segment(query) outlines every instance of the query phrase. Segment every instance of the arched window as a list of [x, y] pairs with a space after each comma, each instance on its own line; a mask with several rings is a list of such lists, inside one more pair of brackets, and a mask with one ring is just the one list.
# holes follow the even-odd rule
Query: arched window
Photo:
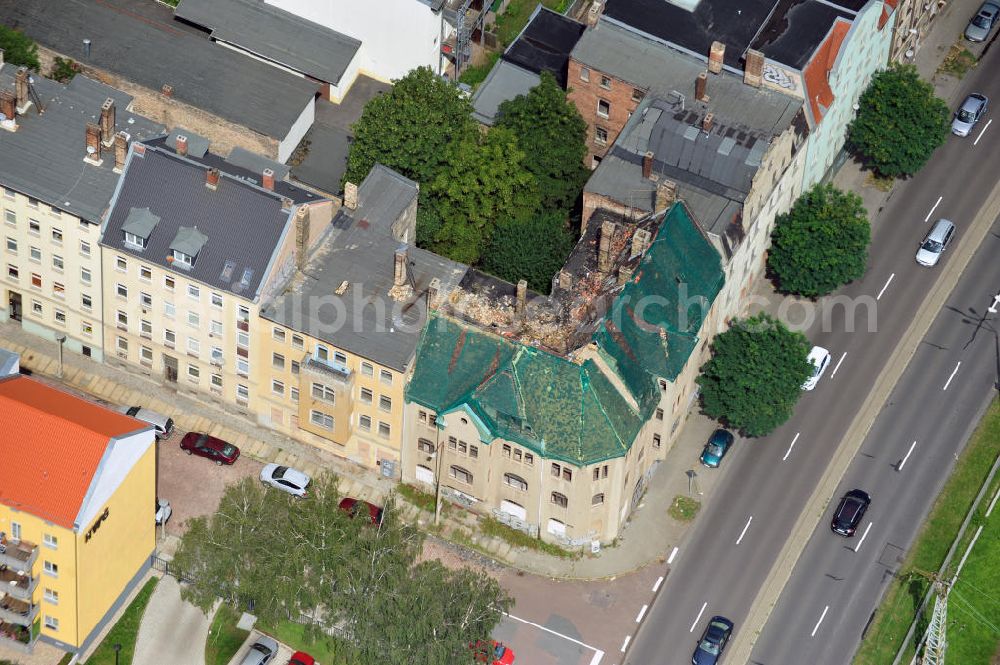
[[435, 450], [435, 444], [429, 440], [421, 437], [418, 441], [418, 450], [425, 453], [430, 454], [434, 454]]
[[468, 484], [472, 484], [473, 480], [473, 474], [462, 467], [456, 465], [452, 465], [449, 470], [449, 476], [457, 481]]
[[604, 493], [598, 493], [592, 496], [592, 506], [602, 505], [604, 503], [605, 497]]
[[509, 473], [504, 473], [504, 483], [521, 491], [527, 491], [528, 485], [526, 481], [517, 475]]
[[562, 508], [566, 508], [568, 505], [568, 498], [564, 495], [558, 492], [551, 492], [551, 502], [556, 505]]

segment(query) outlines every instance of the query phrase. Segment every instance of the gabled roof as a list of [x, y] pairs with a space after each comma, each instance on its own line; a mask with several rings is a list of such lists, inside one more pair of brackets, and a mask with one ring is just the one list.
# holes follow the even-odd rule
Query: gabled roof
[[131, 418], [26, 377], [13, 377], [0, 380], [0, 478], [0, 503], [62, 526], [71, 529], [90, 488], [96, 472], [112, 440], [148, 428]]
[[829, 83], [829, 74], [833, 69], [841, 47], [852, 25], [846, 20], [838, 20], [833, 25], [823, 43], [806, 66], [804, 70], [804, 81], [814, 124], [818, 124], [835, 100], [834, 95]]

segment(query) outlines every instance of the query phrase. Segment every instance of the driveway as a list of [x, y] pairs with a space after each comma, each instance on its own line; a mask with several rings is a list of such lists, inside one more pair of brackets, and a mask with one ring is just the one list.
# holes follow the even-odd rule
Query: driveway
[[204, 652], [210, 626], [211, 618], [192, 605], [181, 600], [179, 583], [171, 576], [167, 575], [162, 577], [148, 603], [138, 633], [132, 665], [160, 665], [165, 662], [183, 663], [187, 665], [205, 665]]
[[[258, 630], [254, 629], [250, 633], [247, 638], [230, 661], [229, 665], [239, 665], [245, 657], [250, 652], [250, 646], [256, 642], [263, 634]], [[269, 661], [271, 665], [280, 665], [288, 663], [293, 653], [292, 649], [284, 644], [279, 642], [279, 647], [276, 656]]]

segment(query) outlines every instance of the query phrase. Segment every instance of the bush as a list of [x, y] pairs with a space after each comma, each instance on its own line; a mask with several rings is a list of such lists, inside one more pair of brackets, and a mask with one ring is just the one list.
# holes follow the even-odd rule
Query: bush
[[574, 245], [575, 237], [567, 228], [564, 216], [558, 212], [511, 221], [498, 227], [494, 232], [483, 258], [483, 269], [509, 282], [515, 283], [524, 278], [532, 290], [544, 294], [549, 294], [553, 275], [561, 268]]
[[81, 69], [80, 65], [71, 59], [66, 59], [56, 56], [48, 77], [61, 83], [68, 83]]
[[40, 67], [37, 50], [37, 44], [21, 32], [0, 24], [0, 47], [4, 52], [4, 60], [14, 65], [27, 67], [33, 71], [38, 71]]

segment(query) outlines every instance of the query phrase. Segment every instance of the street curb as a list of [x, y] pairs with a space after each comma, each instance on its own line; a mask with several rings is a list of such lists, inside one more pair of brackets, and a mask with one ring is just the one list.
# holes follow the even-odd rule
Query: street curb
[[859, 450], [869, 431], [922, 340], [966, 269], [973, 255], [1000, 214], [1000, 181], [994, 187], [967, 232], [962, 236], [948, 269], [938, 280], [920, 305], [914, 318], [867, 397], [863, 409], [856, 415], [821, 480], [800, 514], [791, 533], [754, 600], [745, 623], [735, 638], [729, 658], [734, 662], [748, 662], [754, 646], [809, 539], [821, 520], [825, 507]]

